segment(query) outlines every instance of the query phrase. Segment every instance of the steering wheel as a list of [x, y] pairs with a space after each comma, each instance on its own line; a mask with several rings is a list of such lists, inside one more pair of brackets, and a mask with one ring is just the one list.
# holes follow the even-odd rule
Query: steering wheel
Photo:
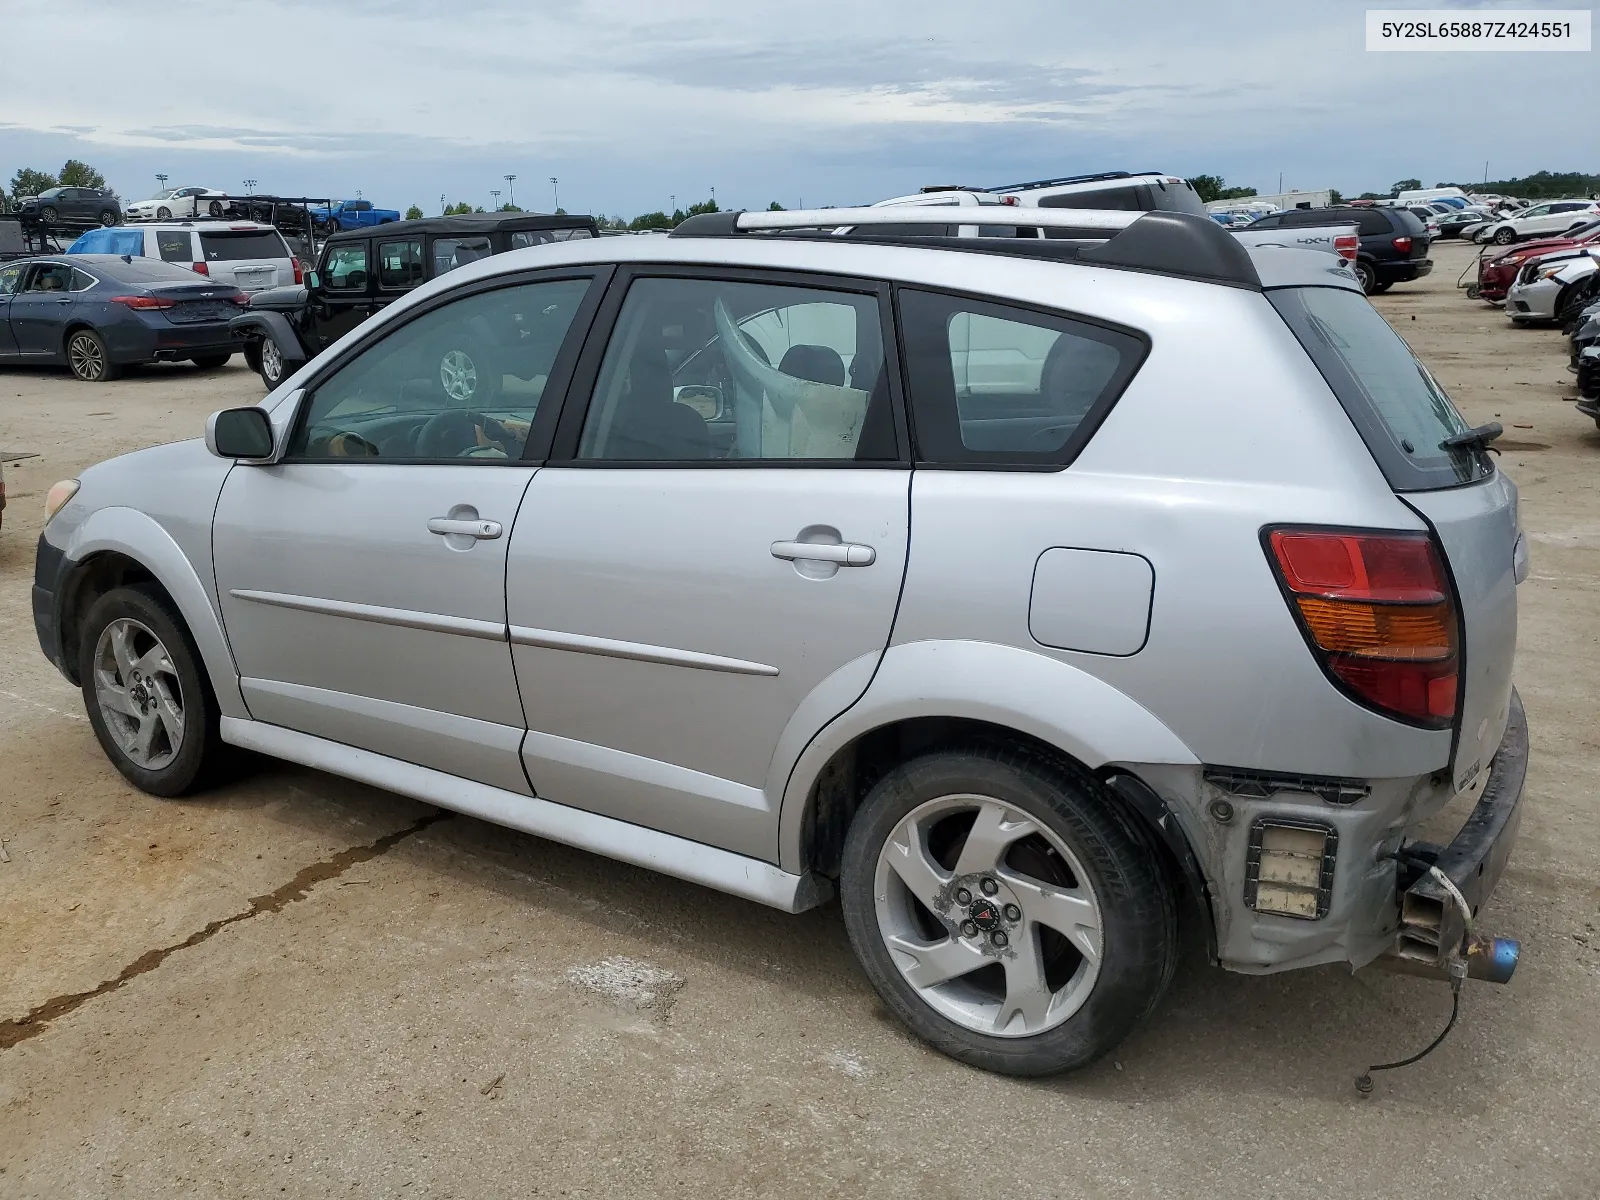
[[514, 440], [503, 423], [484, 414], [465, 410], [446, 410], [430, 418], [416, 433], [415, 453], [422, 458], [447, 458], [458, 457], [483, 447], [479, 437], [480, 431], [485, 442], [502, 442], [502, 449], [509, 449]]

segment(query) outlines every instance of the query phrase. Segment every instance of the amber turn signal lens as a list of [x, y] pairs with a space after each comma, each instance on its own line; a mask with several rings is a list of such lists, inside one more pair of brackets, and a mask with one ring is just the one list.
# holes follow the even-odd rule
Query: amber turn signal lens
[[1446, 604], [1422, 605], [1387, 605], [1304, 597], [1296, 600], [1306, 625], [1318, 646], [1325, 651], [1375, 658], [1436, 661], [1451, 657], [1454, 638], [1455, 615]]
[[80, 486], [78, 479], [69, 479], [56, 482], [48, 491], [45, 502], [46, 518], [47, 522], [57, 514], [76, 494]]

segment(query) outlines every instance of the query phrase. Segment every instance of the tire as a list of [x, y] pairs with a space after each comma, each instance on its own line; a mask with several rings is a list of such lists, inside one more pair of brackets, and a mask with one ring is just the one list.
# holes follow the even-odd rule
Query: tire
[[261, 343], [257, 341], [245, 341], [242, 351], [246, 365], [251, 371], [259, 373], [261, 369]]
[[261, 341], [259, 351], [259, 372], [269, 391], [275, 389], [283, 380], [287, 372], [286, 366], [281, 349], [271, 336], [266, 336]]
[[1495, 244], [1504, 246], [1509, 245], [1518, 239], [1514, 230], [1509, 227], [1502, 227], [1494, 232], [1492, 240]]
[[1363, 292], [1369, 295], [1375, 291], [1377, 284], [1376, 276], [1373, 268], [1369, 263], [1358, 261], [1352, 268], [1361, 284]]
[[230, 352], [210, 355], [196, 356], [190, 359], [196, 367], [202, 370], [213, 370], [221, 368], [229, 362], [232, 356]]
[[47, 225], [52, 225], [56, 223], [59, 215], [57, 209], [53, 206], [45, 205], [40, 210], [40, 216], [41, 222]]
[[503, 374], [495, 369], [494, 359], [481, 346], [465, 345], [447, 345], [438, 352], [438, 376], [442, 390], [449, 401], [456, 406], [482, 406], [498, 397]]
[[68, 365], [77, 379], [87, 382], [98, 383], [111, 381], [120, 374], [120, 370], [111, 360], [103, 338], [93, 329], [81, 328], [71, 332], [68, 336], [65, 348]]
[[223, 757], [219, 710], [191, 639], [170, 602], [151, 584], [117, 588], [95, 601], [84, 619], [78, 653], [83, 696], [90, 723], [106, 755], [129, 781], [145, 792], [164, 797], [182, 796], [207, 782]]
[[108, 228], [113, 227], [119, 224], [121, 219], [118, 213], [113, 210], [105, 210], [100, 213], [99, 219], [101, 226]]
[[330, 219], [327, 223], [327, 230], [329, 234], [337, 233], [341, 231], [342, 227], [340, 223], [337, 219]]
[[171, 210], [166, 207], [159, 207], [156, 213], [157, 220], [169, 220], [172, 215]]
[[[1091, 774], [1072, 763], [1015, 744], [980, 742], [929, 753], [895, 768], [872, 789], [850, 824], [841, 867], [840, 898], [848, 934], [863, 969], [884, 1002], [912, 1031], [946, 1055], [974, 1066], [1010, 1075], [1041, 1076], [1085, 1067], [1116, 1046], [1155, 1007], [1175, 971], [1179, 943], [1175, 896], [1150, 837]], [[972, 843], [974, 828], [989, 834]]]
[[221, 218], [224, 214], [224, 207], [221, 202], [213, 200], [208, 204], [208, 211], [209, 215], [215, 218]]
[[1390, 290], [1393, 285], [1393, 281], [1384, 281], [1380, 282], [1375, 282], [1371, 290], [1372, 294], [1381, 294]]

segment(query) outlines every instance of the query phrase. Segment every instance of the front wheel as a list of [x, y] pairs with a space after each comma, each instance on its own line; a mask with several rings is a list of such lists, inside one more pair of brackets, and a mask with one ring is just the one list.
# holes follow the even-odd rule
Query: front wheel
[[1365, 262], [1358, 261], [1352, 268], [1360, 283], [1363, 291], [1369, 295], [1375, 291], [1377, 286], [1376, 276], [1372, 266]]
[[259, 354], [259, 371], [264, 382], [269, 390], [275, 389], [284, 379], [286, 372], [286, 365], [280, 348], [273, 337], [267, 336], [262, 339]]
[[330, 219], [327, 223], [327, 230], [329, 234], [337, 233], [341, 231], [342, 227], [340, 222], [336, 219]]
[[170, 209], [165, 207], [159, 207], [156, 214], [158, 219], [163, 220], [169, 220], [172, 214]]
[[42, 222], [47, 225], [52, 225], [56, 223], [58, 218], [58, 210], [53, 206], [45, 205], [40, 210], [40, 217]]
[[170, 602], [149, 584], [114, 589], [93, 603], [84, 621], [79, 649], [79, 670], [88, 718], [104, 751], [125, 778], [144, 791], [166, 797], [182, 795], [200, 785], [222, 755], [217, 705], [202, 671], [198, 655]]
[[1513, 243], [1516, 239], [1516, 232], [1507, 226], [1496, 231], [1493, 235], [1492, 239], [1495, 244], [1504, 246]]
[[841, 868], [840, 897], [849, 938], [871, 983], [894, 1013], [918, 1035], [951, 1058], [1002, 1073], [1034, 1077], [1084, 1067], [1114, 1047], [1153, 1009], [1171, 978], [1177, 957], [1176, 905], [1153, 845], [1102, 784], [1076, 765], [1015, 745], [976, 744], [928, 754], [894, 769], [874, 787], [851, 823]]
[[77, 379], [87, 382], [106, 382], [116, 378], [120, 371], [111, 361], [104, 341], [99, 334], [90, 329], [79, 329], [69, 337], [66, 348], [68, 364]]

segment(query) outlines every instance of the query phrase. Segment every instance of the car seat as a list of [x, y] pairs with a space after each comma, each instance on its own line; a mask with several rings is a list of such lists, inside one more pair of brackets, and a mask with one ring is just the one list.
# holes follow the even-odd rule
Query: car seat
[[614, 460], [698, 461], [710, 457], [710, 436], [704, 420], [692, 408], [674, 401], [672, 380], [664, 348], [657, 342], [642, 336], [628, 366], [628, 389], [617, 405], [601, 457]]

